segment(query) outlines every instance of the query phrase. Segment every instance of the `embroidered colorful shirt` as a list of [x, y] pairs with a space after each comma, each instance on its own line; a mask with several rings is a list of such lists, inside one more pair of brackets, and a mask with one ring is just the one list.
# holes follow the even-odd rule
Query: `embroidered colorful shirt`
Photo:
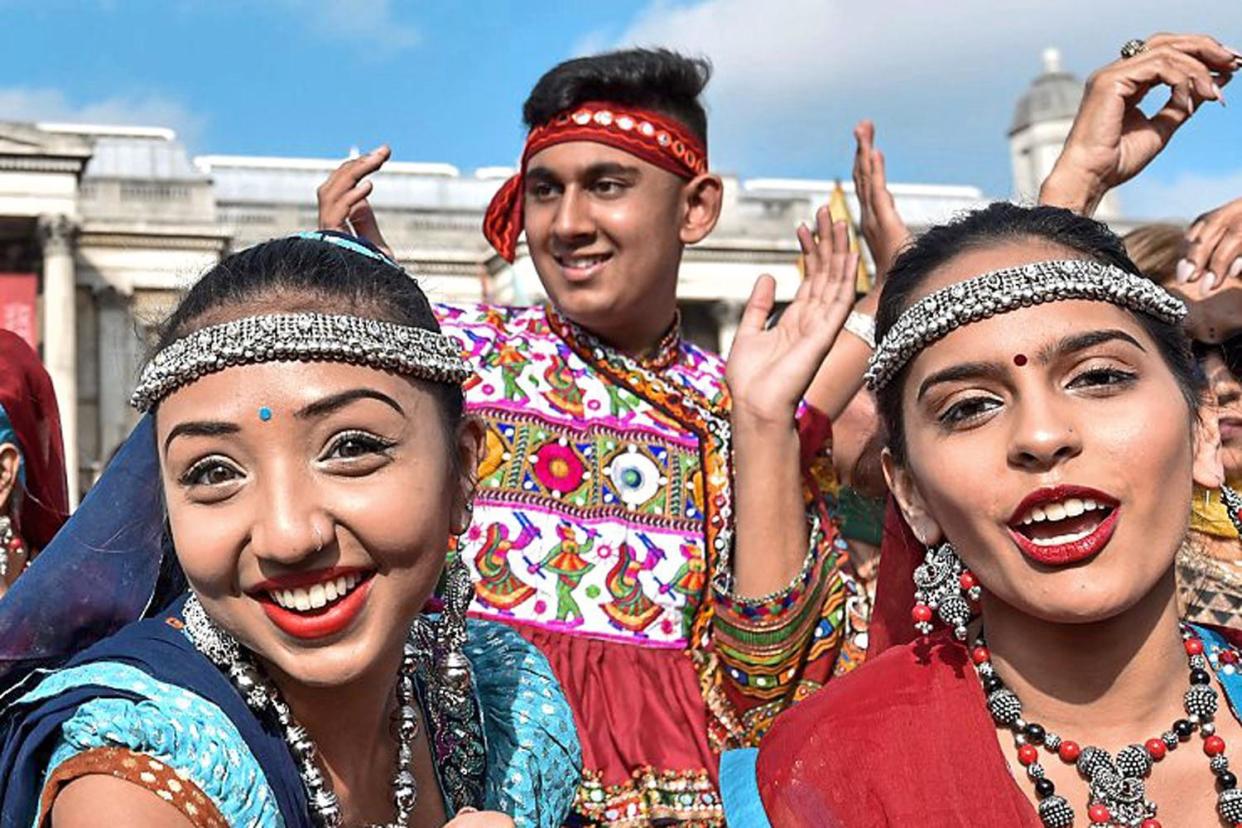
[[727, 393], [723, 360], [670, 333], [652, 358], [640, 362], [613, 351], [550, 309], [479, 306], [439, 306], [441, 329], [458, 339], [477, 373], [466, 385], [467, 409], [486, 422], [486, 447], [480, 467], [474, 523], [458, 544], [477, 581], [473, 615], [636, 646], [688, 651], [699, 669], [715, 747], [751, 741], [782, 707], [830, 676], [842, 638], [845, 600], [853, 588], [840, 574], [842, 544], [822, 510], [813, 474], [806, 475], [813, 542], [803, 570], [787, 590], [753, 602], [729, 595], [733, 503]]

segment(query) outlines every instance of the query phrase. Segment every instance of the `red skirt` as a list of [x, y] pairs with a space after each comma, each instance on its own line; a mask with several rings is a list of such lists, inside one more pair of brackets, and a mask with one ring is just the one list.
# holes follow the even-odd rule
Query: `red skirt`
[[554, 632], [535, 626], [512, 625], [546, 656], [574, 713], [583, 754], [584, 780], [574, 807], [578, 819], [589, 824], [599, 822], [615, 825], [683, 824], [724, 825], [716, 779], [718, 759], [707, 742], [707, 713], [694, 666], [684, 650], [637, 646]]

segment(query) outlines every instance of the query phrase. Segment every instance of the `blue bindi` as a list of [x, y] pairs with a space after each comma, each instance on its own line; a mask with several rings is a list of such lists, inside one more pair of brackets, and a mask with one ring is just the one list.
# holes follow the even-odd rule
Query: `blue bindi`
[[258, 413], [260, 420], [266, 422], [271, 420], [273, 415], [271, 409], [265, 406], [260, 408]]

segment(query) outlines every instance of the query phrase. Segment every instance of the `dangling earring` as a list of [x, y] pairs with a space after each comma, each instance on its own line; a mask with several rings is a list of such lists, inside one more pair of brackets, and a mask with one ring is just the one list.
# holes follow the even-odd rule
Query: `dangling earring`
[[24, 547], [23, 541], [14, 528], [11, 518], [6, 515], [0, 515], [0, 579], [7, 578], [10, 560], [17, 560]]
[[966, 640], [967, 626], [972, 616], [970, 601], [979, 601], [981, 589], [975, 576], [962, 563], [951, 544], [946, 541], [935, 547], [928, 547], [924, 561], [914, 572], [915, 594], [916, 603], [911, 613], [915, 629], [924, 635], [930, 634], [933, 628], [932, 620], [935, 615], [953, 629], [955, 638], [960, 641]]
[[1242, 536], [1242, 495], [1227, 485], [1222, 483], [1219, 489], [1222, 501], [1225, 507], [1229, 518], [1236, 531]]

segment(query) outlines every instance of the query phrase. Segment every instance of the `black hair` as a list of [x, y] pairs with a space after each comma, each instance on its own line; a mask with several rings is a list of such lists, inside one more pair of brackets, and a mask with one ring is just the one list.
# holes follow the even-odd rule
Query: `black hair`
[[[414, 279], [367, 241], [326, 230], [317, 235], [341, 239], [340, 245], [319, 238], [295, 236], [268, 241], [230, 255], [206, 272], [185, 296], [158, 331], [155, 352], [203, 328], [253, 314], [271, 312], [349, 313], [438, 332], [440, 328], [428, 299]], [[154, 593], [144, 617], [154, 617], [186, 591], [187, 581], [176, 556], [166, 517], [161, 540], [161, 562]], [[426, 382], [426, 386], [435, 396], [449, 447], [455, 446], [456, 433], [464, 416], [464, 394], [459, 384]], [[458, 453], [450, 447], [449, 457], [455, 471], [460, 473]], [[372, 255], [348, 248], [364, 246]]]
[[[1025, 207], [999, 201], [929, 229], [897, 256], [887, 276], [876, 317], [876, 339], [881, 339], [913, 301], [918, 288], [931, 273], [963, 253], [1013, 241], [1034, 240], [1070, 250], [1087, 259], [1114, 266], [1135, 275], [1143, 275], [1127, 254], [1122, 240], [1104, 224], [1065, 209], [1047, 206]], [[1194, 358], [1187, 337], [1181, 328], [1142, 313], [1134, 313], [1174, 376], [1192, 414], [1196, 415], [1207, 386]], [[903, 368], [877, 395], [877, 406], [888, 435], [888, 447], [898, 463], [906, 462], [902, 412], [902, 391], [907, 370]]]
[[[265, 242], [228, 256], [205, 273], [189, 291], [159, 330], [156, 351], [204, 327], [254, 314], [270, 312], [316, 312], [356, 314], [411, 327], [439, 332], [440, 328], [427, 297], [412, 277], [364, 240], [325, 231], [322, 236], [339, 238], [349, 245], [366, 247], [373, 256], [313, 237], [294, 236]], [[462, 387], [448, 383], [426, 383], [438, 400], [447, 434], [454, 435], [465, 413]]]
[[652, 110], [676, 119], [706, 144], [707, 138], [707, 115], [699, 98], [711, 77], [712, 69], [710, 61], [703, 57], [689, 57], [667, 49], [633, 48], [568, 60], [557, 65], [543, 75], [535, 85], [523, 106], [523, 119], [528, 129], [546, 123], [560, 113], [587, 101], [604, 101]]

